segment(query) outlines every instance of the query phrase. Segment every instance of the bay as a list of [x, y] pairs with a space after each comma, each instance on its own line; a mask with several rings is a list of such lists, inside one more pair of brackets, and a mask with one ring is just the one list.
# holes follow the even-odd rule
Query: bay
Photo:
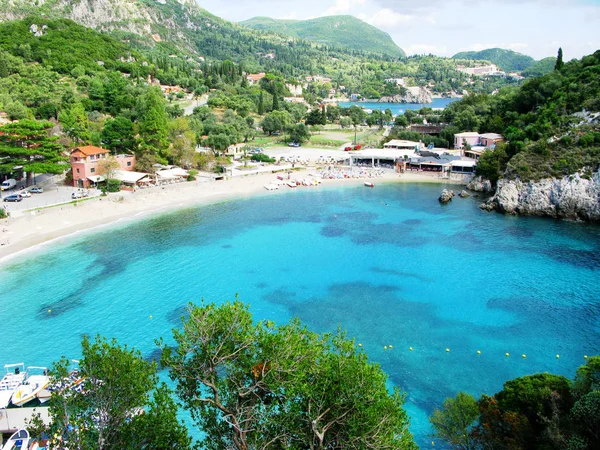
[[155, 338], [171, 339], [171, 329], [178, 326], [188, 302], [233, 300], [236, 294], [250, 306], [256, 320], [267, 319], [282, 323], [297, 316], [314, 331], [334, 331], [340, 325], [390, 375], [390, 382], [406, 391], [412, 431], [419, 446], [430, 447], [428, 415], [448, 397], [464, 390], [475, 395], [498, 392], [506, 380], [546, 370], [572, 378], [585, 356], [600, 353], [600, 227], [534, 218], [519, 218], [480, 211], [478, 198], [457, 199], [445, 206], [436, 201], [443, 185], [419, 184], [380, 184], [375, 188], [320, 188], [269, 194], [242, 201], [233, 201], [180, 211], [54, 243], [33, 254], [5, 263], [0, 271], [1, 305], [0, 363], [47, 365], [63, 356], [78, 358], [81, 336], [101, 334], [140, 349], [146, 357], [156, 356]]
[[393, 115], [403, 114], [407, 110], [419, 110], [425, 107], [434, 108], [440, 108], [442, 109], [454, 102], [460, 100], [460, 98], [434, 98], [432, 103], [426, 104], [400, 103], [389, 103], [367, 102], [341, 102], [337, 105], [346, 108], [353, 106], [358, 106], [366, 109], [377, 110], [381, 110], [383, 111], [389, 108], [392, 112]]

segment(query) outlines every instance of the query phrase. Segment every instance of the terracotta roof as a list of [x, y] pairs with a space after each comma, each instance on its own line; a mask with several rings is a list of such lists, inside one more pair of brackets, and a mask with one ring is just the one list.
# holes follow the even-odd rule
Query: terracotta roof
[[85, 146], [81, 147], [77, 147], [71, 152], [74, 153], [78, 151], [87, 156], [99, 154], [105, 154], [110, 152], [109, 150], [93, 146]]

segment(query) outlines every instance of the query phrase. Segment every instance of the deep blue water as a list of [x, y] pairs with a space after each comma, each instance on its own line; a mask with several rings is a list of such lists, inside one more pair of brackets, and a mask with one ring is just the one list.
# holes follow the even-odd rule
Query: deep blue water
[[154, 338], [169, 338], [188, 302], [232, 300], [237, 292], [242, 300], [249, 303], [256, 318], [283, 322], [296, 315], [314, 331], [334, 331], [340, 324], [390, 376], [391, 381], [405, 390], [415, 438], [422, 447], [431, 447], [427, 417], [445, 398], [463, 390], [476, 395], [497, 392], [508, 379], [545, 370], [571, 377], [586, 355], [600, 354], [600, 227], [541, 219], [508, 217], [478, 210], [479, 199], [456, 199], [444, 207], [436, 201], [442, 185], [379, 185], [375, 188], [323, 188], [274, 193], [243, 201], [232, 201], [160, 216], [59, 242], [7, 264], [0, 273], [1, 305], [0, 363], [49, 364], [61, 356], [78, 357], [81, 336], [100, 333], [141, 349], [146, 356], [155, 353]]
[[459, 98], [434, 98], [432, 103], [428, 104], [395, 103], [386, 103], [364, 102], [342, 102], [338, 105], [345, 108], [355, 105], [366, 109], [377, 110], [384, 110], [389, 108], [392, 112], [393, 115], [403, 114], [406, 110], [418, 110], [424, 107], [437, 108], [444, 108], [451, 103], [460, 100]]

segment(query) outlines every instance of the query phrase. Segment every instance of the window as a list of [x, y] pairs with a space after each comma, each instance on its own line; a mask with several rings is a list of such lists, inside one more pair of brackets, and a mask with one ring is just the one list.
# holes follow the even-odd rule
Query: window
[[79, 168], [76, 169], [78, 174], [79, 172], [80, 174], [80, 169]]
[[91, 168], [90, 172], [91, 170], [91, 173], [93, 173], [95, 172], [95, 168]]
[[128, 161], [127, 164], [127, 166], [131, 166], [131, 161]]

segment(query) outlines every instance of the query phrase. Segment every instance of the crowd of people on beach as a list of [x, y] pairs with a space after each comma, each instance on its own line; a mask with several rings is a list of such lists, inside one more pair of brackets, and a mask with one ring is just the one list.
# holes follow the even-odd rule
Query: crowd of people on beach
[[378, 178], [383, 177], [386, 171], [383, 169], [364, 169], [356, 170], [352, 168], [329, 167], [319, 172], [320, 176], [324, 179], [346, 179], [350, 178], [354, 179], [361, 178]]

